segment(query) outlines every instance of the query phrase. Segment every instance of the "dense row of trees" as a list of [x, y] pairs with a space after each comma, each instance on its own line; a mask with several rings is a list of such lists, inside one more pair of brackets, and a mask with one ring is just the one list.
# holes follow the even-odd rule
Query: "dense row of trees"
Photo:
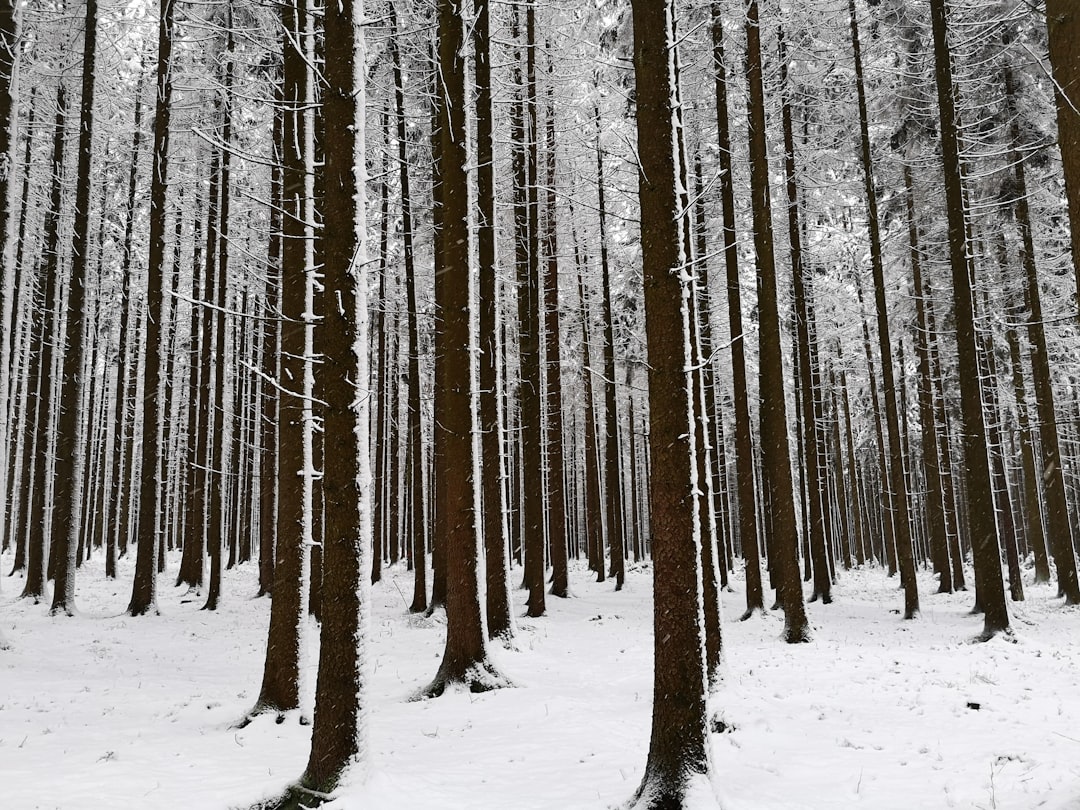
[[[519, 565], [530, 618], [572, 593], [571, 558], [621, 589], [627, 564], [651, 558], [655, 577], [656, 682], [651, 756], [635, 807], [674, 807], [709, 768], [705, 700], [722, 658], [719, 592], [741, 568], [748, 618], [767, 607], [765, 581], [785, 615], [787, 642], [810, 641], [802, 581], [827, 605], [843, 569], [877, 563], [900, 577], [907, 620], [919, 615], [918, 568], [933, 567], [941, 592], [965, 588], [972, 567], [984, 639], [1009, 629], [1008, 599], [1024, 599], [1024, 572], [1080, 603], [1076, 564], [1080, 487], [1075, 250], [1080, 249], [1080, 23], [1069, 3], [946, 5], [945, 0], [808, 3], [642, 0], [581, 6], [339, 3], [110, 5], [87, 0], [77, 17], [48, 3], [0, 4], [0, 229], [4, 242], [0, 311], [0, 535], [28, 599], [49, 600], [53, 614], [75, 615], [77, 570], [100, 554], [109, 577], [125, 554], [135, 554], [130, 615], [155, 614], [162, 575], [220, 605], [224, 568], [258, 560], [261, 595], [273, 594], [266, 664], [255, 713], [297, 711], [306, 615], [319, 618], [321, 639], [311, 760], [281, 806], [317, 803], [362, 748], [368, 590], [386, 564], [406, 563], [416, 574], [411, 611], [447, 611], [446, 653], [423, 697], [461, 686], [481, 692], [511, 683], [488, 656], [489, 643], [514, 637], [511, 591]], [[178, 572], [164, 570], [172, 550], [181, 550]]]

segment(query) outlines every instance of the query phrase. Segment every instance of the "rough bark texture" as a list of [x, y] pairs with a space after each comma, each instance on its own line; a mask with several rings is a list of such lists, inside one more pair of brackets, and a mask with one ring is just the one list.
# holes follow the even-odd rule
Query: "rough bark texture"
[[466, 167], [464, 31], [459, 5], [451, 0], [440, 0], [438, 7], [439, 59], [444, 91], [440, 112], [443, 200], [443, 270], [436, 283], [435, 380], [435, 431], [442, 435], [442, 453], [436, 456], [435, 477], [446, 482], [438, 508], [442, 512], [447, 563], [447, 632], [443, 659], [433, 682], [420, 692], [420, 696], [437, 696], [452, 684], [480, 692], [509, 684], [489, 660], [483, 602], [480, 596], [480, 556], [482, 551], [474, 497], [473, 413], [471, 384], [469, 203]]
[[283, 45], [281, 159], [282, 191], [281, 315], [280, 386], [275, 394], [279, 416], [276, 453], [281, 462], [276, 483], [278, 502], [276, 533], [277, 542], [267, 647], [261, 689], [253, 712], [270, 711], [283, 712], [299, 708], [299, 691], [302, 627], [306, 619], [308, 550], [304, 541], [304, 494], [307, 478], [303, 473], [303, 401], [294, 391], [304, 376], [305, 326], [303, 319], [307, 285], [304, 207], [305, 157], [304, 106], [307, 95], [308, 70], [301, 47], [308, 27], [306, 1], [282, 5]]
[[968, 270], [968, 251], [952, 70], [948, 45], [945, 0], [930, 0], [939, 109], [948, 229], [949, 252], [954, 296], [957, 354], [960, 381], [962, 434], [967, 490], [969, 528], [974, 559], [977, 592], [984, 611], [984, 639], [1009, 629], [1009, 616], [1004, 594], [999, 549], [993, 510], [993, 499], [987, 455], [987, 440], [979, 386], [978, 362], [971, 281]]
[[513, 635], [512, 603], [509, 592], [506, 511], [502, 487], [503, 469], [499, 412], [498, 368], [499, 354], [497, 321], [498, 295], [496, 244], [496, 213], [490, 44], [490, 12], [488, 0], [478, 0], [475, 5], [476, 21], [473, 32], [475, 57], [477, 184], [478, 219], [477, 234], [479, 272], [480, 387], [481, 473], [483, 532], [486, 569], [486, 605], [489, 636], [507, 638]]
[[1080, 302], [1080, 9], [1074, 0], [1047, 0], [1046, 7], [1049, 53], [1056, 90], [1055, 97], [1057, 110], [1058, 140], [1067, 194], [1071, 228], [1072, 255], [1077, 282], [1078, 305]]
[[57, 92], [51, 171], [50, 198], [45, 214], [43, 252], [39, 269], [38, 286], [45, 285], [40, 307], [34, 307], [33, 319], [40, 320], [38, 349], [32, 354], [38, 391], [35, 401], [34, 477], [32, 498], [28, 511], [29, 534], [27, 542], [27, 573], [22, 596], [39, 601], [46, 595], [46, 550], [48, 546], [48, 528], [45, 518], [46, 482], [51, 466], [49, 447], [49, 421], [52, 405], [52, 388], [53, 348], [58, 330], [56, 311], [57, 307], [59, 262], [59, 225], [64, 169], [64, 134], [67, 111], [66, 88], [60, 82]]
[[546, 428], [548, 521], [552, 576], [551, 595], [566, 598], [569, 594], [565, 480], [563, 449], [563, 421], [559, 297], [559, 266], [557, 232], [555, 114], [552, 84], [549, 83], [545, 137], [546, 161], [545, 184], [544, 256], [545, 260], [543, 305], [545, 325], [547, 400]]
[[735, 219], [734, 183], [732, 177], [732, 153], [727, 93], [727, 83], [722, 24], [723, 8], [719, 3], [714, 3], [711, 11], [721, 195], [733, 395], [735, 419], [735, 457], [737, 486], [735, 497], [739, 519], [739, 539], [745, 562], [746, 611], [743, 618], [748, 618], [756, 611], [764, 611], [763, 593], [758, 546], [758, 532], [756, 506], [757, 495], [755, 482], [751, 423], [750, 419], [742, 321], [741, 283], [739, 273], [738, 241]]
[[172, 52], [175, 0], [161, 0], [158, 43], [157, 87], [154, 126], [154, 143], [151, 193], [147, 299], [148, 311], [144, 368], [146, 392], [142, 405], [147, 440], [144, 444], [140, 474], [140, 537], [137, 550], [135, 577], [128, 612], [133, 616], [157, 612], [156, 597], [159, 537], [164, 528], [162, 510], [165, 454], [160, 427], [165, 411], [161, 323], [164, 298], [163, 279], [165, 268], [166, 197], [168, 189], [168, 155], [172, 81]]
[[710, 758], [706, 721], [706, 678], [702, 626], [701, 528], [694, 508], [697, 472], [694, 457], [695, 427], [690, 348], [690, 282], [680, 226], [679, 191], [685, 192], [686, 172], [679, 170], [676, 124], [676, 81], [673, 6], [670, 0], [634, 0], [634, 60], [637, 88], [639, 184], [650, 402], [651, 502], [654, 572], [654, 683], [651, 740], [645, 775], [629, 807], [653, 810], [684, 807], [688, 792], [709, 778]]
[[323, 95], [325, 130], [325, 230], [323, 236], [325, 314], [319, 330], [319, 347], [325, 360], [319, 371], [324, 404], [325, 460], [323, 486], [326, 507], [324, 536], [320, 650], [311, 751], [302, 786], [321, 792], [332, 790], [346, 767], [358, 761], [367, 747], [365, 715], [367, 683], [365, 644], [368, 622], [372, 532], [370, 507], [369, 394], [357, 388], [368, 381], [367, 273], [364, 216], [365, 177], [363, 117], [365, 99], [362, 12], [351, 0], [341, 0], [337, 6], [324, 9], [325, 59]]
[[759, 382], [763, 492], [768, 531], [771, 535], [770, 551], [777, 578], [779, 601], [785, 612], [785, 638], [790, 643], [808, 641], [810, 634], [798, 570], [798, 528], [796, 522], [784, 388], [780, 322], [778, 308], [767, 151], [758, 0], [750, 0], [746, 20], [748, 101], [753, 220], [758, 280], [760, 378]]

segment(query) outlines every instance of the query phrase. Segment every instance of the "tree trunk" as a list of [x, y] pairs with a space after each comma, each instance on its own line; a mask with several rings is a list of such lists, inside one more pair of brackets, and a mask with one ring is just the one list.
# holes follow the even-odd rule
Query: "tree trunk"
[[324, 793], [334, 789], [344, 770], [367, 752], [367, 662], [365, 651], [368, 622], [372, 541], [369, 442], [370, 397], [358, 395], [357, 386], [367, 386], [369, 355], [365, 211], [364, 114], [366, 97], [364, 40], [360, 9], [355, 9], [352, 0], [344, 0], [324, 11], [325, 60], [323, 93], [325, 180], [325, 218], [322, 239], [325, 306], [318, 345], [325, 360], [319, 370], [324, 401], [324, 472], [322, 487], [326, 503], [321, 641], [310, 758], [301, 782], [304, 787]]
[[37, 602], [46, 597], [46, 571], [50, 539], [45, 514], [47, 481], [52, 473], [50, 446], [50, 417], [53, 406], [53, 346], [59, 342], [58, 304], [59, 248], [59, 227], [64, 168], [64, 133], [67, 111], [66, 87], [61, 82], [57, 90], [56, 113], [52, 158], [50, 196], [44, 224], [44, 242], [38, 284], [45, 283], [42, 306], [35, 309], [35, 315], [41, 320], [40, 343], [35, 359], [39, 390], [35, 402], [35, 462], [33, 493], [28, 513], [29, 525], [27, 573], [22, 596], [32, 598]]
[[802, 386], [800, 399], [806, 496], [809, 503], [809, 522], [803, 526], [810, 550], [807, 561], [813, 564], [813, 591], [810, 601], [821, 599], [823, 604], [831, 604], [831, 580], [828, 563], [825, 535], [824, 460], [819, 454], [820, 442], [816, 410], [817, 392], [813, 378], [809, 325], [813, 306], [802, 249], [799, 197], [796, 170], [787, 60], [783, 30], [778, 28], [778, 35], [787, 200], [788, 235], [791, 255], [794, 295], [794, 315], [797, 331], [797, 373]]
[[156, 598], [159, 536], [164, 531], [162, 509], [164, 479], [168, 476], [162, 430], [166, 401], [165, 389], [166, 375], [161, 374], [168, 360], [162, 356], [162, 317], [164, 301], [163, 279], [165, 268], [169, 132], [172, 84], [172, 52], [175, 0], [161, 0], [159, 28], [156, 105], [155, 109], [153, 165], [151, 188], [150, 233], [147, 298], [148, 311], [146, 341], [145, 374], [146, 395], [143, 401], [143, 423], [148, 442], [144, 443], [140, 476], [140, 532], [133, 589], [128, 611], [133, 616], [157, 612]]
[[220, 169], [220, 211], [217, 270], [214, 289], [216, 313], [211, 314], [216, 322], [213, 356], [216, 376], [214, 408], [207, 416], [214, 445], [213, 468], [208, 475], [209, 499], [207, 538], [210, 564], [210, 577], [204, 610], [216, 610], [221, 597], [224, 542], [226, 538], [226, 495], [232, 460], [228, 458], [230, 422], [226, 422], [227, 396], [231, 389], [226, 378], [226, 337], [229, 321], [226, 313], [228, 300], [230, 203], [231, 199], [231, 145], [233, 121], [233, 87], [235, 71], [234, 50], [235, 46], [231, 6], [226, 11], [226, 51], [223, 57], [224, 63], [222, 143]]
[[1080, 11], [1073, 0], [1047, 0], [1045, 14], [1047, 23], [1049, 59], [1052, 67], [1057, 115], [1058, 137], [1069, 210], [1072, 256], [1076, 278], [1078, 300], [1080, 304]]
[[539, 617], [545, 613], [545, 542], [543, 454], [541, 334], [542, 326], [540, 294], [541, 276], [539, 256], [538, 117], [536, 66], [536, 11], [534, 1], [526, 5], [526, 86], [525, 125], [527, 260], [525, 283], [519, 287], [519, 320], [521, 383], [520, 391], [522, 457], [524, 478], [522, 494], [524, 522], [525, 586], [528, 590], [527, 613], [528, 617]]
[[410, 502], [407, 512], [411, 535], [412, 560], [414, 575], [414, 592], [410, 612], [423, 612], [427, 607], [427, 543], [426, 496], [423, 477], [424, 457], [422, 444], [417, 300], [416, 291], [417, 282], [414, 263], [412, 213], [403, 78], [399, 55], [396, 12], [390, 3], [388, 10], [392, 33], [388, 43], [393, 69], [396, 111], [395, 115], [398, 149], [399, 188], [401, 200], [402, 232], [407, 314], [407, 343], [405, 350], [408, 360], [407, 491]]
[[703, 802], [709, 793], [710, 754], [706, 724], [706, 677], [702, 629], [703, 615], [700, 553], [701, 527], [693, 505], [698, 484], [695, 458], [695, 408], [690, 337], [692, 316], [690, 286], [685, 277], [686, 258], [680, 215], [686, 216], [677, 194], [687, 188], [685, 165], [679, 166], [677, 79], [673, 4], [668, 0], [637, 0], [633, 3], [641, 226], [650, 399], [650, 447], [654, 469], [650, 490], [654, 532], [654, 687], [650, 749], [642, 783], [628, 806], [637, 810], [684, 807], [690, 793]]
[[260, 693], [252, 713], [292, 711], [299, 708], [303, 630], [306, 623], [310, 572], [307, 540], [310, 533], [310, 518], [304, 506], [310, 503], [309, 478], [304, 456], [304, 398], [286, 389], [303, 381], [308, 362], [305, 358], [308, 238], [310, 234], [305, 215], [305, 172], [308, 158], [304, 108], [308, 97], [308, 71], [303, 48], [311, 33], [306, 0], [281, 6], [282, 39], [281, 140], [281, 194], [280, 349], [277, 400], [278, 421], [276, 455], [278, 459], [276, 553], [267, 646]]
[[484, 609], [480, 595], [480, 559], [482, 540], [477, 519], [474, 486], [475, 465], [473, 434], [475, 422], [472, 404], [471, 310], [470, 291], [469, 197], [466, 164], [464, 31], [461, 15], [452, 0], [440, 0], [438, 5], [439, 65], [443, 83], [439, 125], [442, 157], [443, 215], [443, 270], [436, 278], [435, 379], [434, 421], [436, 433], [442, 433], [441, 454], [436, 456], [435, 478], [445, 481], [443, 500], [437, 507], [442, 513], [443, 542], [447, 557], [447, 631], [443, 659], [434, 680], [420, 692], [421, 697], [441, 695], [450, 684], [459, 684], [477, 693], [509, 684], [497, 669], [488, 654]]
[[746, 611], [742, 618], [746, 619], [764, 608], [759, 556], [752, 432], [749, 410], [742, 321], [741, 285], [739, 274], [738, 245], [735, 220], [734, 182], [732, 176], [732, 153], [727, 95], [727, 83], [722, 24], [723, 8], [717, 1], [711, 9], [721, 193], [733, 395], [735, 418], [735, 444], [737, 489], [735, 495], [736, 508], [739, 515], [739, 535], [745, 563]]
[[770, 552], [775, 558], [779, 601], [785, 612], [785, 638], [788, 643], [808, 642], [810, 635], [798, 571], [798, 528], [796, 522], [784, 388], [780, 322], [778, 308], [765, 121], [765, 109], [758, 0], [749, 0], [746, 25], [747, 45], [746, 73], [749, 90], [748, 108], [753, 219], [758, 279], [760, 377], [759, 386], [764, 500]]
[[965, 215], [955, 107], [955, 96], [950, 53], [947, 41], [945, 0], [930, 0], [941, 130], [941, 141], [948, 226], [949, 255], [952, 275], [961, 402], [961, 416], [970, 534], [976, 571], [976, 586], [984, 611], [984, 640], [1009, 629], [1009, 616], [1004, 594], [997, 538], [993, 517], [993, 501], [986, 449], [987, 440], [979, 388], [978, 365], [971, 282], [968, 273], [968, 242], [965, 230]]
[[616, 578], [616, 591], [621, 590], [625, 581], [622, 475], [619, 450], [613, 317], [611, 294], [612, 285], [607, 244], [604, 178], [600, 112], [598, 105], [595, 109], [597, 178], [600, 250], [603, 300], [605, 424], [604, 476], [607, 543], [611, 555], [609, 575]]
[[500, 398], [498, 368], [499, 354], [497, 313], [499, 304], [497, 270], [496, 207], [490, 41], [490, 5], [488, 0], [479, 0], [475, 5], [476, 19], [473, 34], [475, 59], [477, 190], [478, 217], [477, 237], [479, 272], [480, 398], [482, 530], [486, 565], [486, 607], [489, 637], [510, 639], [514, 631], [509, 581], [505, 501], [502, 486], [504, 471], [501, 447], [499, 408]]
[[[550, 553], [552, 570], [551, 595], [564, 598], [569, 596], [565, 478], [563, 451], [563, 421], [559, 297], [559, 275], [556, 197], [555, 113], [552, 84], [549, 84], [547, 109], [544, 244], [545, 267], [543, 304], [545, 321], [547, 401], [546, 436], [547, 460], [547, 489]], [[549, 68], [550, 81], [555, 80], [553, 63]]]
[[926, 293], [923, 280], [920, 243], [914, 205], [914, 191], [910, 164], [905, 162], [903, 166], [907, 223], [916, 313], [915, 348], [918, 365], [917, 395], [919, 412], [922, 465], [926, 488], [925, 511], [934, 570], [939, 576], [938, 593], [950, 593], [954, 590], [943, 500], [943, 485], [941, 473], [941, 451], [934, 411], [930, 361], [928, 324], [926, 316]]

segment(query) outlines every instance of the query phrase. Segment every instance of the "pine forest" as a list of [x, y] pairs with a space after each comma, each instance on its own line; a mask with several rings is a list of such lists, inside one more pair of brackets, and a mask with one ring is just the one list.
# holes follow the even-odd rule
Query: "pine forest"
[[14, 810], [290, 810], [323, 806], [347, 810], [1078, 810], [1080, 798], [1080, 4], [1075, 0], [139, 0], [0, 0], [0, 806]]

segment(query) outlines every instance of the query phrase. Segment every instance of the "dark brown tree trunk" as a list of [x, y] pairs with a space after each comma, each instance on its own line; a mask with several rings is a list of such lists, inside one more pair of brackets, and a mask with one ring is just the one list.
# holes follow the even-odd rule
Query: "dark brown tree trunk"
[[235, 71], [235, 46], [231, 7], [227, 7], [225, 24], [227, 29], [224, 59], [223, 105], [222, 142], [220, 169], [220, 211], [217, 270], [214, 288], [216, 312], [209, 313], [216, 322], [213, 356], [216, 377], [214, 406], [207, 418], [214, 446], [213, 467], [208, 476], [209, 498], [207, 541], [210, 565], [210, 576], [204, 610], [217, 610], [221, 595], [224, 545], [226, 538], [226, 494], [231, 473], [226, 418], [228, 386], [226, 382], [226, 336], [229, 325], [227, 312], [229, 272], [229, 242], [231, 187], [231, 148], [233, 121], [233, 90]]
[[[211, 350], [213, 313], [208, 306], [217, 265], [217, 219], [219, 207], [220, 159], [218, 151], [214, 149], [210, 160], [209, 193], [206, 215], [206, 240], [204, 249], [200, 238], [200, 219], [196, 216], [194, 257], [193, 298], [200, 302], [192, 308], [192, 340], [197, 341], [198, 349], [192, 356], [194, 384], [198, 382], [198, 389], [191, 391], [194, 414], [189, 420], [190, 431], [186, 534], [177, 585], [185, 584], [192, 589], [203, 587], [207, 536], [207, 490], [211, 460], [209, 439], [210, 397], [212, 378]], [[199, 366], [196, 374], [193, 364], [197, 361]]]
[[732, 153], [727, 94], [727, 83], [722, 24], [723, 8], [719, 3], [714, 3], [711, 10], [721, 194], [733, 395], [735, 418], [736, 507], [739, 515], [739, 536], [745, 563], [746, 611], [742, 618], [746, 619], [764, 608], [759, 556], [752, 432], [749, 410], [742, 321], [741, 285], [739, 274], [738, 245], [735, 221], [734, 182], [732, 178]]
[[324, 12], [325, 62], [322, 94], [325, 137], [323, 144], [325, 185], [324, 230], [322, 237], [324, 288], [323, 318], [319, 328], [319, 348], [325, 361], [319, 369], [324, 421], [324, 471], [322, 487], [326, 505], [324, 538], [320, 652], [311, 751], [302, 786], [322, 794], [334, 789], [345, 769], [369, 749], [362, 714], [368, 710], [364, 628], [367, 622], [372, 539], [369, 446], [369, 397], [356, 395], [358, 386], [367, 386], [369, 348], [367, 294], [363, 109], [365, 105], [363, 28], [352, 0], [341, 0], [336, 7], [327, 6]]
[[[310, 32], [306, 0], [281, 6], [282, 39], [281, 138], [281, 190], [280, 347], [278, 385], [276, 393], [278, 418], [276, 456], [279, 461], [276, 484], [277, 496], [276, 553], [267, 646], [260, 692], [252, 713], [291, 711], [299, 708], [302, 634], [307, 612], [309, 565], [305, 508], [308, 475], [304, 468], [304, 401], [296, 390], [305, 376], [305, 314], [308, 282], [307, 265], [309, 231], [305, 215], [305, 181], [307, 143], [304, 112], [308, 97], [308, 67], [303, 49]], [[271, 343], [264, 350], [276, 350]]]
[[[547, 497], [548, 529], [552, 570], [551, 594], [563, 598], [569, 596], [565, 477], [563, 450], [563, 421], [559, 297], [559, 274], [556, 197], [555, 112], [552, 87], [549, 83], [545, 145], [546, 153], [544, 244], [545, 267], [543, 304], [545, 321], [547, 401], [546, 433], [547, 467]], [[554, 64], [549, 67], [549, 80], [554, 81]]]
[[87, 382], [84, 377], [85, 355], [85, 326], [89, 319], [87, 295], [92, 146], [97, 20], [97, 0], [87, 0], [85, 11], [76, 198], [72, 245], [72, 256], [61, 366], [59, 414], [54, 454], [53, 512], [51, 534], [56, 563], [51, 614], [74, 615], [74, 580], [84, 484], [85, 431], [82, 416]]
[[67, 111], [66, 88], [62, 82], [58, 85], [51, 171], [50, 199], [45, 214], [43, 248], [44, 254], [40, 261], [39, 286], [44, 282], [44, 294], [40, 309], [35, 307], [34, 316], [41, 321], [39, 346], [34, 359], [39, 388], [35, 404], [35, 467], [32, 499], [28, 513], [29, 526], [27, 572], [22, 595], [40, 602], [46, 595], [46, 569], [48, 561], [49, 533], [45, 518], [46, 484], [52, 469], [49, 447], [50, 417], [52, 410], [52, 378], [54, 345], [59, 342], [58, 304], [59, 248], [59, 227], [64, 169], [64, 133]]
[[447, 533], [442, 540], [447, 553], [447, 632], [443, 659], [434, 680], [419, 693], [423, 696], [437, 696], [453, 683], [477, 692], [509, 685], [489, 658], [483, 606], [480, 595], [480, 556], [482, 540], [475, 508], [473, 470], [473, 423], [470, 344], [471, 310], [468, 279], [471, 271], [469, 236], [469, 201], [466, 165], [464, 28], [460, 10], [452, 0], [440, 0], [438, 6], [439, 66], [443, 82], [439, 125], [442, 157], [443, 215], [443, 269], [436, 281], [435, 378], [434, 420], [436, 433], [442, 433], [441, 454], [436, 456], [435, 478], [446, 481], [442, 501], [437, 507], [443, 514], [441, 525]]
[[168, 360], [162, 356], [162, 318], [165, 292], [163, 286], [165, 269], [169, 133], [172, 85], [172, 52], [175, 0], [161, 0], [159, 23], [158, 54], [150, 215], [150, 246], [148, 264], [146, 353], [145, 360], [145, 394], [142, 405], [145, 435], [140, 474], [140, 530], [133, 587], [128, 613], [133, 616], [157, 612], [156, 598], [159, 539], [164, 530], [162, 508], [164, 483], [168, 475], [162, 421], [167, 418], [165, 384], [167, 376], [162, 374]]
[[534, 1], [526, 5], [525, 45], [526, 71], [525, 136], [527, 237], [527, 260], [525, 283], [519, 287], [519, 319], [521, 383], [519, 391], [521, 420], [522, 461], [524, 477], [522, 495], [524, 518], [524, 584], [528, 591], [527, 612], [528, 617], [539, 617], [545, 613], [545, 557], [544, 482], [542, 457], [543, 433], [541, 341], [542, 323], [540, 294], [541, 282], [539, 247], [539, 214], [538, 113], [536, 63], [536, 11]]
[[598, 106], [594, 108], [595, 116], [599, 231], [603, 300], [605, 425], [604, 430], [604, 474], [607, 544], [610, 555], [609, 575], [616, 578], [615, 590], [621, 590], [625, 581], [622, 475], [619, 448], [614, 336], [612, 302], [612, 286], [607, 241], [606, 210], [600, 112]]
[[1009, 619], [1001, 573], [999, 549], [993, 515], [993, 500], [986, 449], [987, 439], [979, 387], [977, 350], [972, 297], [973, 291], [968, 272], [968, 242], [965, 230], [965, 215], [957, 128], [955, 92], [947, 33], [945, 0], [930, 0], [941, 133], [942, 156], [945, 185], [950, 265], [952, 270], [958, 363], [961, 399], [961, 416], [970, 536], [975, 563], [977, 592], [984, 611], [984, 630], [982, 637], [987, 639], [1009, 628]]
[[389, 302], [387, 296], [389, 229], [389, 130], [388, 117], [385, 110], [380, 117], [383, 138], [380, 192], [379, 247], [379, 293], [373, 312], [372, 330], [378, 347], [373, 361], [377, 363], [376, 377], [373, 381], [376, 400], [375, 417], [375, 438], [372, 450], [374, 456], [373, 517], [373, 546], [371, 580], [372, 585], [380, 581], [387, 537], [395, 533], [389, 527], [389, 495], [394, 486], [388, 474], [392, 449], [389, 441], [390, 385], [388, 378], [394, 376], [387, 350], [389, 325]]
[[478, 222], [477, 237], [479, 272], [480, 385], [481, 477], [482, 521], [486, 568], [486, 607], [489, 637], [509, 639], [513, 634], [512, 602], [509, 593], [506, 511], [502, 485], [504, 473], [502, 456], [499, 411], [498, 367], [499, 355], [497, 312], [499, 303], [497, 274], [495, 178], [490, 40], [490, 10], [488, 0], [478, 0], [475, 5], [476, 19], [473, 34], [475, 61], [477, 183]]
[[771, 538], [769, 545], [777, 578], [779, 601], [785, 612], [785, 638], [788, 643], [808, 642], [810, 634], [798, 570], [799, 535], [796, 520], [784, 388], [780, 322], [778, 308], [765, 121], [765, 108], [758, 0], [749, 0], [746, 23], [747, 51], [746, 73], [749, 90], [748, 108], [753, 220], [758, 278], [760, 381], [761, 456], [767, 531]]
[[654, 537], [654, 687], [650, 749], [642, 783], [628, 806], [637, 810], [685, 807], [689, 794], [709, 789], [710, 756], [706, 720], [706, 675], [701, 623], [702, 619], [700, 550], [701, 530], [694, 507], [696, 483], [694, 399], [688, 340], [692, 315], [689, 284], [683, 279], [687, 262], [679, 219], [684, 210], [678, 199], [677, 188], [686, 189], [687, 173], [679, 161], [673, 4], [667, 0], [636, 0], [633, 4], [641, 225], [650, 398], [650, 445], [654, 472], [650, 488]]
[[1078, 304], [1080, 304], [1080, 11], [1073, 0], [1047, 0], [1045, 13], [1047, 22], [1049, 53], [1055, 87], [1059, 147], [1067, 195], [1071, 229], [1072, 256], [1076, 277]]
[[[1030, 307], [1028, 329], [1039, 432], [1039, 449], [1043, 464], [1046, 507], [1046, 528], [1055, 562], [1068, 549], [1070, 560], [1072, 543], [1060, 464], [1053, 391], [1042, 314], [1025, 167], [1021, 152], [1023, 147], [1015, 103], [1016, 89], [1012, 68], [1006, 65], [1004, 69], [1005, 94], [1010, 115], [1011, 161], [1014, 167], [1016, 223], [1021, 235], [1021, 262], [1024, 273], [1024, 302], [1017, 302], [1014, 319], [1024, 314], [1025, 304]], [[1025, 399], [1018, 337], [1013, 329], [1008, 332], [1012, 361], [1024, 467], [1028, 543], [1033, 547], [1036, 564], [1035, 582], [1049, 581], [1050, 574], [1046, 550], [1047, 539], [1043, 532], [1030, 425]], [[1076, 584], [1075, 563], [1071, 575], [1067, 558], [1064, 569], [1058, 564], [1059, 585], [1062, 592], [1068, 594], [1068, 586], [1073, 587], [1073, 599], [1080, 597]], [[1048, 24], [1053, 32], [1054, 22], [1048, 18]]]
[[907, 484], [904, 469], [899, 419], [897, 413], [896, 390], [885, 288], [879, 218], [875, 185], [858, 25], [854, 0], [848, 0], [854, 60], [859, 117], [862, 167], [867, 208], [872, 271], [873, 275], [881, 367], [890, 464], [889, 473], [889, 508], [893, 518], [895, 546], [905, 598], [904, 619], [914, 619], [919, 612], [919, 599], [915, 574]]

